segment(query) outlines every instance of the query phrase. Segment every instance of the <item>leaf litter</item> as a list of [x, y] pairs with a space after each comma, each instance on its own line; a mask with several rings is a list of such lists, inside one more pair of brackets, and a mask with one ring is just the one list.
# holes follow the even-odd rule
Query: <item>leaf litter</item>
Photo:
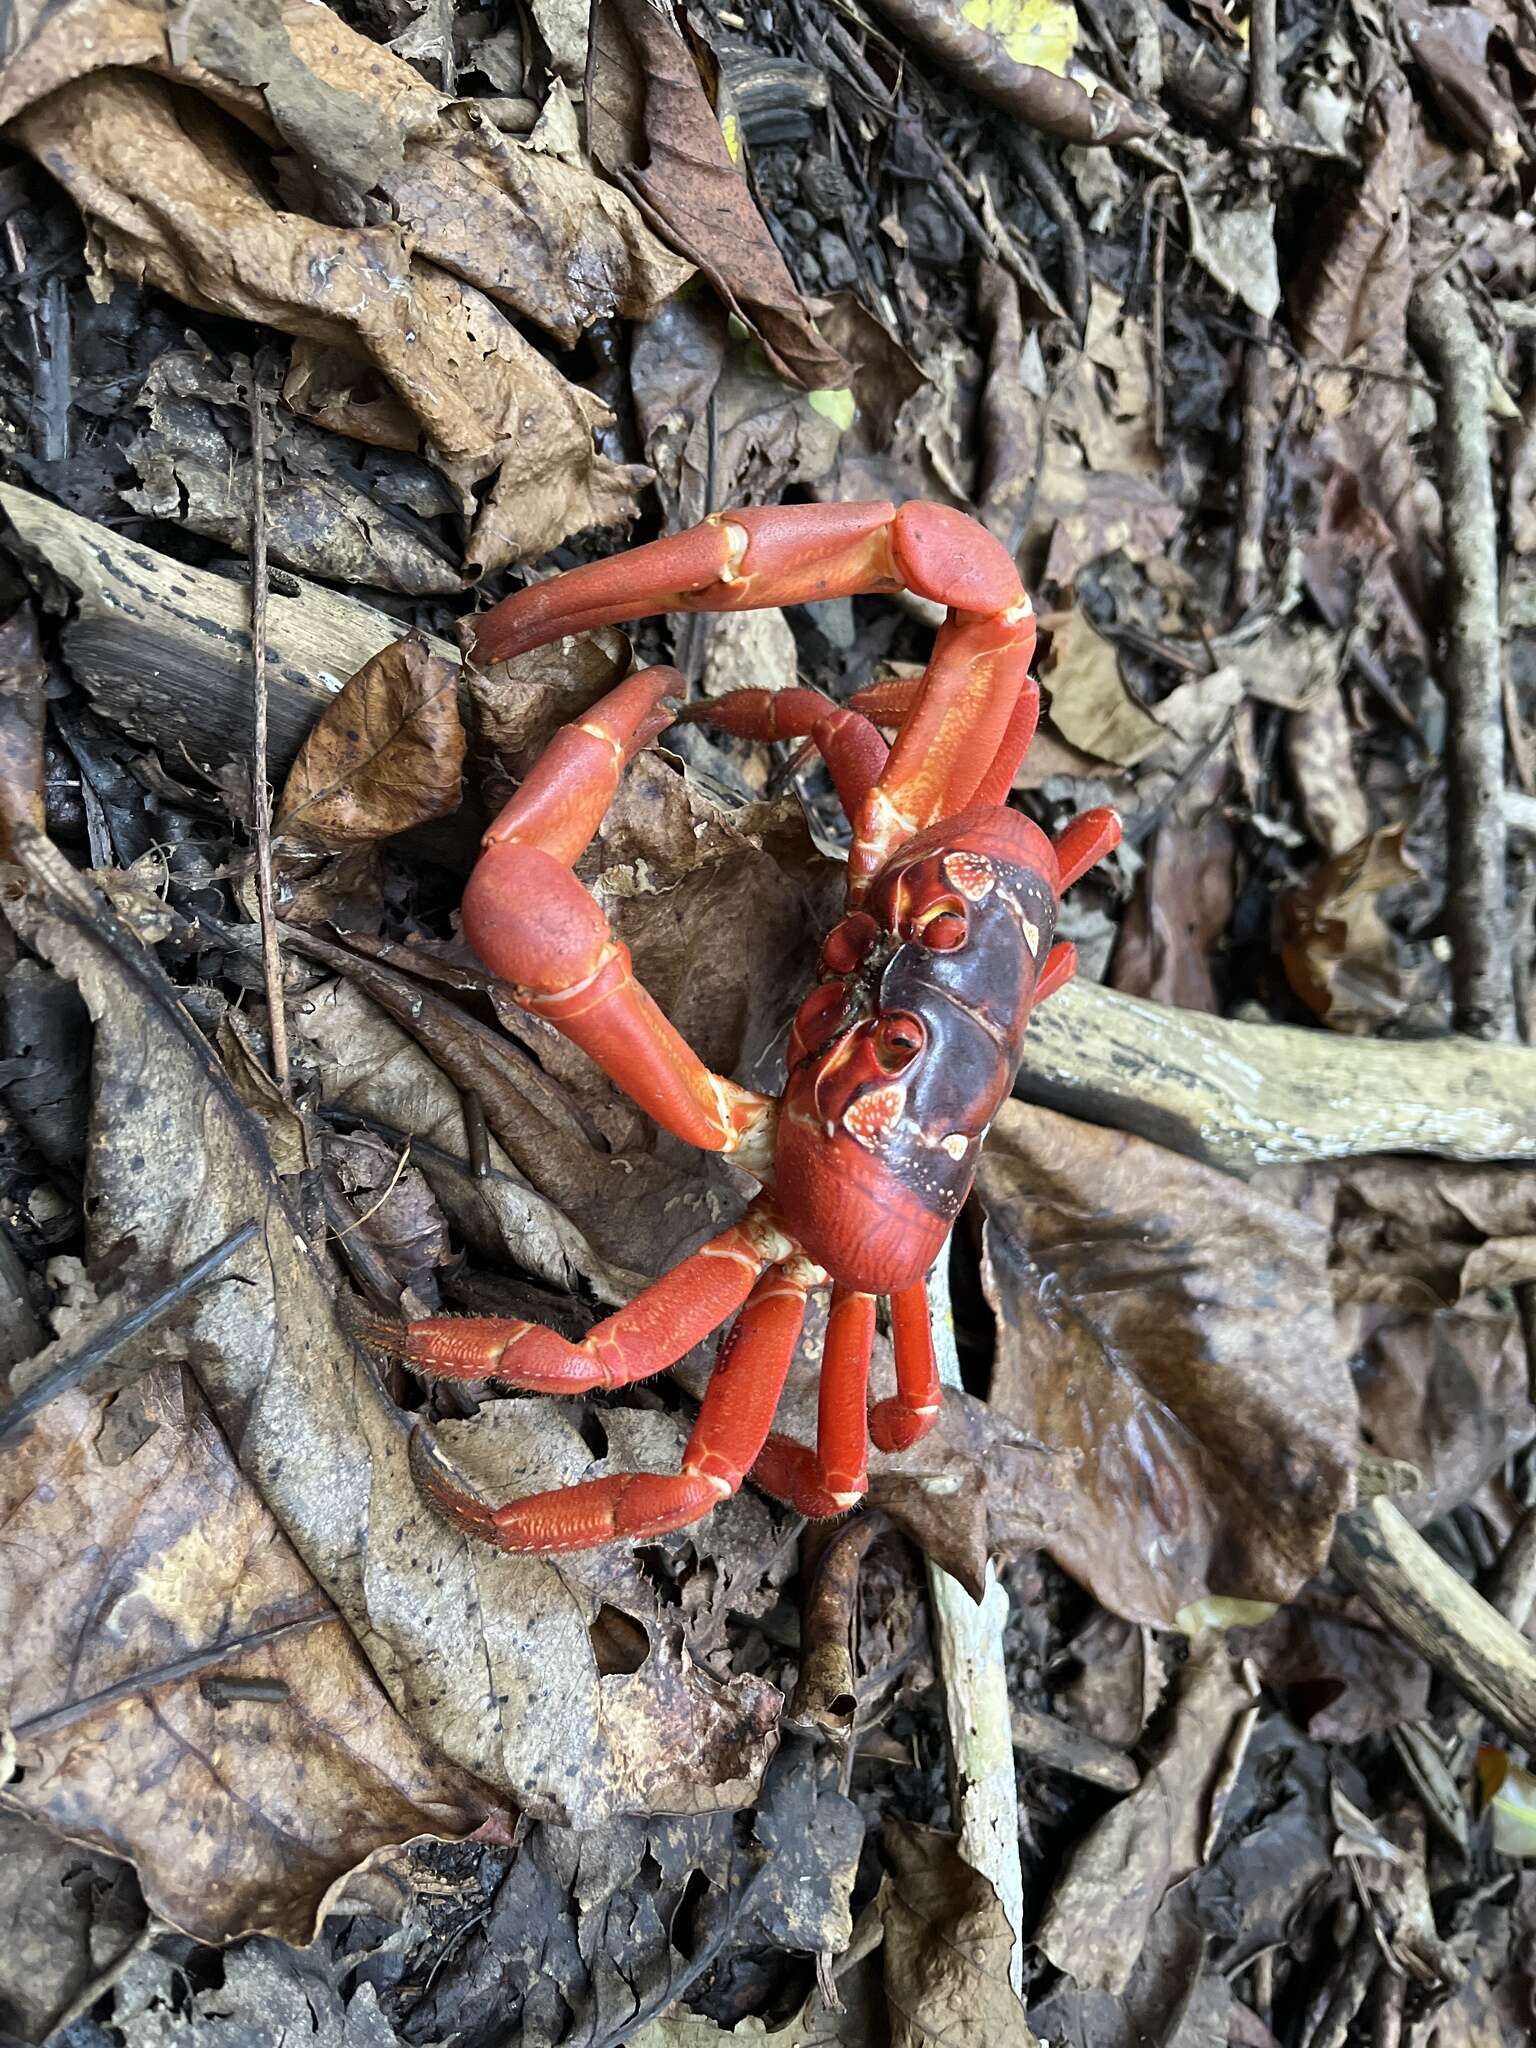
[[[1268, 146], [1248, 138], [1253, 18], [1119, 4], [745, 13], [537, 0], [520, 29], [431, 7], [79, 1], [21, 11], [1, 79], [6, 477], [81, 513], [98, 563], [134, 544], [134, 606], [87, 612], [18, 547], [42, 633], [17, 612], [0, 642], [6, 886], [0, 1324], [13, 1399], [242, 1221], [259, 1238], [0, 1448], [20, 1564], [8, 1577], [5, 2030], [23, 2040], [315, 2033], [339, 2040], [872, 2042], [945, 2037], [1124, 2043], [1526, 2038], [1532, 1887], [1516, 1815], [1523, 1767], [1328, 1563], [1356, 1489], [1379, 1488], [1489, 1597], [1530, 1536], [1530, 1169], [1501, 1159], [1327, 1158], [1234, 1174], [1110, 1127], [1091, 1081], [1003, 1112], [951, 1262], [963, 1391], [919, 1453], [871, 1461], [877, 1526], [844, 1593], [851, 1712], [811, 1734], [787, 1720], [821, 1539], [749, 1488], [695, 1530], [560, 1567], [472, 1552], [417, 1504], [402, 1451], [419, 1416], [488, 1495], [675, 1462], [710, 1362], [706, 1345], [665, 1382], [575, 1404], [379, 1374], [350, 1344], [346, 1306], [523, 1314], [575, 1335], [739, 1211], [746, 1183], [673, 1143], [473, 961], [454, 916], [478, 834], [551, 737], [641, 658], [673, 658], [696, 690], [808, 680], [836, 695], [920, 665], [929, 628], [883, 600], [599, 634], [478, 674], [446, 658], [468, 585], [500, 590], [730, 504], [915, 494], [976, 511], [1018, 556], [1042, 617], [1047, 720], [1014, 800], [1050, 830], [1092, 801], [1122, 808], [1127, 845], [1065, 912], [1084, 967], [1131, 998], [1241, 1025], [1280, 1067], [1320, 1031], [1434, 1047], [1454, 1013], [1441, 547], [1460, 516], [1434, 429], [1442, 376], [1409, 329], [1417, 288], [1449, 268], [1489, 349], [1490, 448], [1508, 512], [1506, 693], [1512, 822], [1529, 801], [1530, 629], [1529, 21], [1508, 9], [1285, 10]], [[839, 892], [840, 830], [819, 771], [682, 728], [639, 760], [581, 870], [667, 1013], [718, 1069], [764, 1089]], [[276, 864], [293, 1080], [275, 1079], [254, 921], [242, 649], [201, 643], [229, 690], [178, 710], [173, 747], [113, 678], [162, 659], [158, 589], [248, 571], [254, 389], [267, 408], [264, 537], [284, 607], [341, 583], [364, 598], [376, 659], [326, 667], [327, 713], [282, 697]], [[977, 1594], [1001, 1562], [1028, 1903], [1020, 1951], [989, 1881], [965, 1863], [924, 1554]], [[1262, 435], [1258, 601], [1231, 603], [1241, 447]], [[1508, 837], [1515, 1007], [1530, 1035], [1532, 835]], [[1028, 1746], [1052, 1722], [1126, 1760], [1109, 1793]], [[793, 1366], [782, 1426], [813, 1435], [819, 1313]], [[1248, 381], [1256, 319], [1269, 321], [1266, 398]]]

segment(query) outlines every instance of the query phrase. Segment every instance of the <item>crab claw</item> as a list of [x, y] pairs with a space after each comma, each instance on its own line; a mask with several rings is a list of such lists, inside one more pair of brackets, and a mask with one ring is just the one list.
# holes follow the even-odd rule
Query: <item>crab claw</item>
[[481, 617], [475, 627], [475, 658], [482, 664], [505, 660], [565, 635], [658, 613], [749, 609], [911, 589], [956, 609], [989, 615], [1024, 602], [1015, 564], [995, 538], [959, 512], [937, 505], [876, 503], [751, 508], [714, 514], [697, 527], [605, 561], [585, 565], [511, 595]]

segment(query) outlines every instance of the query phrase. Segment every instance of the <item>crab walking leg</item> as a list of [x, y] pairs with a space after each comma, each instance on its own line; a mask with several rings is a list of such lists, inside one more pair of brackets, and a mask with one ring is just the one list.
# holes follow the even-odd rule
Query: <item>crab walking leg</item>
[[445, 1482], [438, 1467], [418, 1462], [417, 1471], [426, 1489], [445, 1513], [475, 1534], [508, 1551], [546, 1554], [587, 1550], [616, 1540], [652, 1537], [692, 1523], [739, 1488], [767, 1436], [803, 1322], [809, 1270], [796, 1259], [760, 1278], [725, 1340], [686, 1449], [680, 1474], [624, 1474], [539, 1493], [488, 1512]]
[[891, 1295], [890, 1303], [897, 1386], [896, 1394], [874, 1405], [869, 1412], [868, 1429], [875, 1446], [885, 1452], [903, 1452], [929, 1433], [941, 1412], [942, 1391], [932, 1333], [931, 1308], [924, 1282]]
[[742, 1163], [765, 1164], [773, 1102], [716, 1074], [704, 1065], [633, 975], [629, 952], [570, 868], [601, 822], [627, 761], [671, 720], [659, 702], [681, 680], [673, 670], [655, 668], [630, 679], [604, 698], [578, 725], [565, 726], [488, 831], [463, 901], [464, 933], [483, 962], [510, 985], [521, 1007], [546, 1019], [587, 1053], [662, 1127], [703, 1150], [746, 1153]]
[[837, 1286], [832, 1294], [819, 1383], [818, 1431], [815, 1470], [818, 1488], [834, 1502], [839, 1512], [852, 1508], [868, 1489], [867, 1456], [867, 1389], [875, 1327], [875, 1296]]
[[432, 1377], [462, 1380], [494, 1379], [527, 1391], [570, 1394], [621, 1386], [659, 1374], [724, 1322], [746, 1299], [766, 1269], [793, 1253], [791, 1243], [756, 1203], [738, 1223], [716, 1237], [574, 1343], [543, 1326], [513, 1318], [443, 1316], [403, 1324], [359, 1314], [358, 1333], [367, 1342]]
[[1037, 1005], [1059, 991], [1075, 976], [1078, 963], [1077, 948], [1069, 942], [1061, 941], [1053, 945], [1039, 976], [1031, 998], [1032, 1007]]
[[889, 749], [872, 722], [815, 690], [801, 687], [778, 690], [747, 688], [731, 692], [719, 698], [694, 701], [680, 711], [677, 722], [698, 723], [756, 741], [810, 739], [824, 758], [845, 812], [851, 820], [886, 765]]
[[1083, 813], [1069, 823], [1054, 843], [1060, 875], [1060, 888], [1064, 891], [1120, 844], [1123, 828], [1119, 815], [1111, 808], [1101, 807]]
[[[1004, 805], [1034, 736], [1040, 715], [1040, 691], [1033, 679], [1026, 676], [996, 755], [968, 802]], [[925, 685], [926, 677], [887, 677], [851, 695], [846, 706], [849, 711], [860, 714], [876, 726], [892, 731], [904, 725]]]

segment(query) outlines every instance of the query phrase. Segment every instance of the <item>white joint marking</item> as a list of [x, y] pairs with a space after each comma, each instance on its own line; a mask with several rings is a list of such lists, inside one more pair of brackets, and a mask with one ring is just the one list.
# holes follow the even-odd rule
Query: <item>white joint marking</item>
[[577, 730], [607, 745], [616, 759], [623, 759], [623, 745], [610, 734], [593, 724], [583, 721], [577, 725]]
[[1010, 625], [1019, 623], [1034, 616], [1032, 604], [1027, 594], [1024, 594], [1018, 603], [1006, 609], [1001, 615], [1003, 622]]
[[851, 1491], [836, 1491], [828, 1493], [830, 1498], [840, 1510], [847, 1510], [856, 1506], [864, 1498], [864, 1489]]
[[750, 535], [745, 528], [728, 519], [720, 519], [718, 523], [727, 545], [727, 559], [717, 575], [720, 582], [728, 585], [737, 581], [750, 543]]
[[1040, 929], [1026, 917], [1021, 916], [1020, 922], [1026, 945], [1032, 958], [1038, 957], [1040, 945]]

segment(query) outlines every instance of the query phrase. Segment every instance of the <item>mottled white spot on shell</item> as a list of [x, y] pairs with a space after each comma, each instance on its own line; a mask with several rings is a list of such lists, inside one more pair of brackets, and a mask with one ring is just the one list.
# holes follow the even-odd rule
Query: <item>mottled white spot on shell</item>
[[1040, 929], [1026, 917], [1021, 919], [1022, 929], [1028, 949], [1032, 957], [1038, 956], [1040, 944]]
[[869, 1092], [858, 1098], [843, 1115], [844, 1127], [857, 1142], [868, 1149], [873, 1149], [884, 1143], [903, 1113], [905, 1104], [905, 1088], [893, 1084]]
[[982, 901], [992, 890], [997, 880], [996, 870], [991, 861], [981, 854], [960, 850], [946, 855], [943, 866], [946, 877], [957, 890], [971, 901]]
[[954, 1132], [941, 1139], [941, 1148], [953, 1159], [957, 1161], [964, 1157], [969, 1142], [964, 1133]]

